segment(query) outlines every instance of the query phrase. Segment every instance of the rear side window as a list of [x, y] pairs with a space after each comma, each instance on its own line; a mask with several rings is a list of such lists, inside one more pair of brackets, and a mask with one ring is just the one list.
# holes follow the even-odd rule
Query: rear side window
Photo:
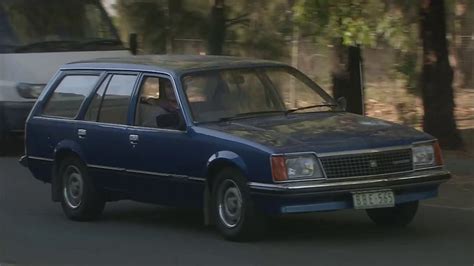
[[108, 85], [100, 107], [97, 121], [106, 123], [121, 124], [127, 124], [128, 111], [130, 103], [130, 99], [133, 92], [134, 86], [136, 79], [137, 75], [113, 75]]
[[97, 121], [98, 116], [103, 97], [106, 89], [110, 81], [111, 75], [109, 75], [102, 83], [95, 93], [87, 111], [84, 117], [84, 120], [89, 121]]
[[64, 77], [56, 88], [46, 104], [43, 110], [44, 115], [68, 118], [75, 118], [81, 106], [85, 99], [89, 95], [100, 77], [96, 75], [68, 75]]

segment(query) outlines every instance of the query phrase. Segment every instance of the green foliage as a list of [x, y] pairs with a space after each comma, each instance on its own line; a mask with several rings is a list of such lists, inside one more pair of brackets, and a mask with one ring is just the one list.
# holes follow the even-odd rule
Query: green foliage
[[419, 69], [417, 57], [416, 53], [398, 53], [397, 58], [398, 64], [395, 64], [394, 69], [398, 75], [396, 75], [404, 79], [406, 83], [406, 87], [409, 93], [416, 95], [419, 95], [419, 90], [417, 90], [417, 85], [418, 81], [417, 81]]
[[389, 46], [396, 50], [394, 70], [397, 72], [397, 76], [404, 78], [411, 92], [415, 92], [416, 82], [419, 67], [418, 52], [419, 43], [418, 32], [418, 1], [406, 0], [341, 0], [337, 1], [325, 0], [301, 0], [295, 7], [297, 22], [302, 30], [304, 35], [313, 36], [316, 42], [333, 44], [342, 40], [342, 44], [346, 46], [354, 46], [358, 45], [364, 47]]
[[239, 7], [234, 1], [234, 5], [228, 7], [228, 18], [238, 17], [243, 14], [247, 14], [247, 22], [238, 24], [232, 27], [228, 28], [228, 33], [229, 39], [235, 40], [236, 44], [241, 48], [244, 48], [244, 51], [231, 51], [232, 54], [270, 59], [278, 59], [287, 54], [288, 36], [291, 32], [291, 24], [287, 15], [288, 5], [287, 0], [277, 0], [271, 1], [267, 0], [261, 1], [247, 1], [243, 0]]
[[411, 29], [410, 24], [404, 17], [402, 10], [396, 5], [388, 6], [386, 1], [374, 0], [341, 0], [337, 1], [325, 0], [301, 0], [294, 8], [298, 23], [305, 35], [313, 35], [318, 42], [322, 39], [342, 39], [342, 43], [347, 46], [354, 46], [358, 45], [372, 47], [376, 46], [383, 39], [394, 48], [406, 51], [411, 47], [410, 42], [412, 39], [410, 35]]
[[118, 16], [115, 20], [122, 31], [122, 37], [132, 32], [137, 33], [141, 40], [142, 49], [148, 53], [166, 53], [166, 42], [170, 40], [173, 36], [178, 36], [182, 38], [199, 38], [205, 35], [207, 22], [207, 13], [200, 12], [195, 10], [189, 10], [184, 8], [190, 6], [179, 0], [137, 0], [133, 1], [127, 0], [118, 0], [115, 8], [118, 12]]

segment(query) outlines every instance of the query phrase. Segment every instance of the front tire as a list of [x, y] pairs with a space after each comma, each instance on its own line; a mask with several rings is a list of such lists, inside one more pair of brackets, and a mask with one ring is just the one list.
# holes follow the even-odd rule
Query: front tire
[[[9, 148], [8, 141], [8, 135], [5, 128], [4, 127], [4, 123], [1, 111], [2, 111], [0, 108], [0, 156], [3, 156], [7, 154], [8, 146]], [[1, 109], [1, 105], [0, 107]]]
[[372, 221], [378, 225], [383, 226], [398, 227], [402, 227], [406, 226], [412, 222], [417, 212], [418, 206], [419, 204], [417, 200], [413, 202], [399, 204], [394, 207], [387, 208], [371, 209], [366, 210], [367, 214]]
[[256, 210], [250, 195], [249, 189], [246, 184], [246, 180], [238, 170], [231, 168], [227, 168], [218, 173], [215, 180], [213, 188], [213, 212], [216, 226], [219, 232], [228, 240], [237, 241], [254, 240], [260, 237], [264, 230], [264, 216]]
[[96, 188], [87, 172], [87, 169], [83, 163], [78, 159], [74, 157], [69, 157], [62, 161], [60, 165], [61, 197], [61, 202], [62, 208], [65, 214], [69, 219], [77, 221], [88, 221], [96, 219], [101, 215], [105, 205], [105, 201], [102, 195]]

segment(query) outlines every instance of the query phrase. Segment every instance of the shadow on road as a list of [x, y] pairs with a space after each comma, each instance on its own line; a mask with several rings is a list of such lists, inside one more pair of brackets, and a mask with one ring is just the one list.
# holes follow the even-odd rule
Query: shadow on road
[[[282, 217], [272, 217], [267, 223], [267, 232], [260, 241], [272, 243], [287, 242], [300, 242], [323, 241], [336, 242], [340, 241], [357, 243], [362, 240], [383, 241], [390, 239], [397, 239], [401, 237], [406, 240], [438, 236], [445, 234], [450, 234], [454, 232], [443, 232], [415, 224], [402, 228], [390, 228], [377, 226], [362, 214], [355, 211], [343, 211], [326, 213], [293, 215]], [[180, 209], [130, 203], [137, 206], [122, 208], [120, 203], [114, 206], [108, 205], [99, 223], [107, 223], [122, 226], [138, 227], [144, 229], [153, 231], [157, 229], [170, 230], [177, 232], [197, 234], [205, 238], [212, 237], [218, 237], [214, 226], [203, 226], [203, 217], [201, 212]], [[418, 221], [423, 220], [422, 216]]]

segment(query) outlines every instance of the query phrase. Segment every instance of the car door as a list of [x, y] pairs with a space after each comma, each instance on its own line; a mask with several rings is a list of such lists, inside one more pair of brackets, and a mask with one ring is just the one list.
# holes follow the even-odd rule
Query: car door
[[60, 74], [52, 86], [53, 90], [46, 95], [45, 98], [40, 100], [37, 107], [28, 123], [26, 134], [26, 145], [28, 150], [29, 162], [29, 166], [38, 178], [48, 180], [51, 174], [55, 156], [56, 149], [64, 143], [74, 143], [77, 137], [75, 132], [77, 119], [82, 105], [93, 90], [100, 79], [100, 72], [94, 71], [67, 71]]
[[85, 159], [90, 172], [95, 178], [98, 185], [109, 190], [121, 192], [126, 192], [127, 188], [127, 184], [124, 174], [125, 166], [130, 150], [126, 128], [129, 120], [129, 106], [137, 78], [137, 73], [108, 73], [103, 81], [96, 91], [91, 100], [87, 109], [83, 115], [83, 119], [77, 125], [77, 135], [81, 148], [84, 153]]
[[202, 202], [198, 200], [203, 191], [203, 183], [201, 178], [193, 177], [196, 169], [191, 164], [190, 160], [186, 158], [186, 151], [192, 142], [191, 138], [185, 128], [179, 124], [163, 126], [156, 123], [156, 116], [173, 113], [182, 117], [181, 110], [175, 96], [175, 89], [171, 78], [165, 75], [153, 75], [145, 74], [141, 78], [134, 103], [133, 124], [128, 129], [129, 145], [132, 150], [132, 156], [128, 159], [127, 175], [129, 179], [129, 186], [130, 194], [137, 200], [177, 206], [199, 206]]

